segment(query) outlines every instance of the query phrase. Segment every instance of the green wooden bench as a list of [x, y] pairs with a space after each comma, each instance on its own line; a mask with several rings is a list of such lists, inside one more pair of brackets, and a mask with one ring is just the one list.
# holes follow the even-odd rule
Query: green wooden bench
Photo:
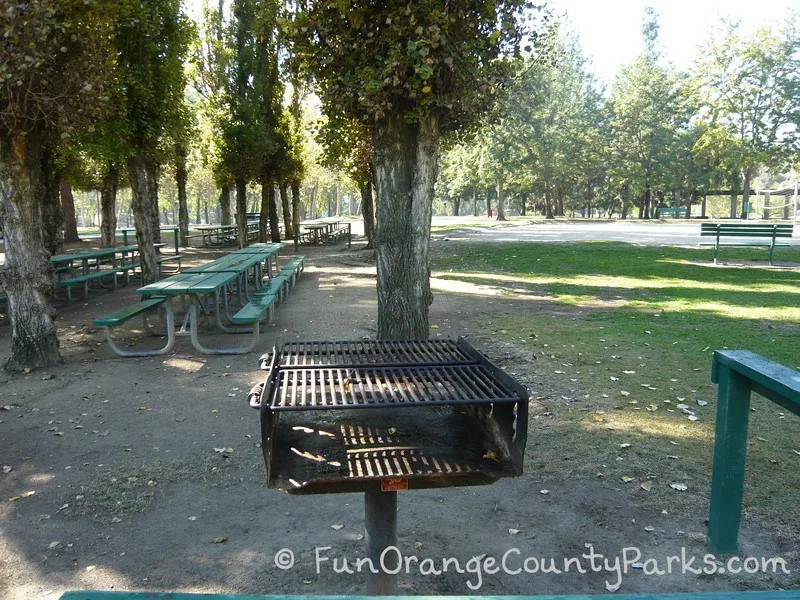
[[249, 324], [258, 322], [262, 320], [265, 314], [269, 313], [269, 321], [271, 321], [277, 297], [275, 293], [262, 292], [263, 288], [259, 292], [254, 295], [247, 304], [240, 309], [236, 314], [231, 317], [231, 321], [236, 324]]
[[89, 294], [89, 284], [93, 281], [100, 281], [106, 278], [112, 278], [114, 287], [117, 287], [117, 280], [118, 270], [114, 269], [95, 271], [66, 279], [61, 279], [56, 282], [56, 287], [66, 290], [68, 304], [72, 302], [72, 288], [80, 286], [83, 290], [83, 298], [86, 299]]
[[[668, 593], [664, 594], [646, 593], [641, 594], [567, 595], [516, 596], [491, 596], [492, 600], [607, 600], [611, 598], [615, 600], [798, 600], [800, 593], [796, 590], [782, 590], [780, 591], [727, 591], [699, 593]], [[76, 591], [63, 594], [60, 600], [369, 600], [375, 597], [350, 595], [340, 596], [277, 596], [255, 595], [139, 592]], [[487, 596], [415, 596], [415, 600], [441, 600], [445, 598], [452, 600], [484, 600]], [[384, 596], [384, 598], [399, 600], [402, 596]]]
[[682, 218], [686, 216], [687, 209], [684, 207], [658, 207], [656, 214], [658, 218], [672, 217], [670, 218]]
[[288, 273], [291, 278], [290, 285], [294, 285], [300, 273], [302, 273], [304, 269], [304, 255], [297, 255], [288, 261], [281, 270], [281, 273]]
[[[165, 354], [170, 352], [174, 346], [175, 341], [174, 322], [174, 315], [167, 297], [160, 296], [149, 298], [99, 318], [93, 320], [93, 325], [104, 328], [108, 344], [115, 353], [123, 357], [140, 356], [149, 356]], [[163, 305], [165, 307], [166, 319], [167, 343], [163, 348], [154, 350], [124, 350], [115, 343], [112, 334], [113, 329], [140, 315], [144, 316], [144, 324], [147, 331], [151, 331], [146, 315], [153, 309], [157, 309]]]
[[[717, 264], [720, 245], [733, 246], [764, 246], [769, 247], [769, 265], [773, 264], [773, 254], [775, 246], [788, 246], [790, 243], [777, 241], [778, 238], [791, 238], [793, 234], [793, 224], [736, 222], [732, 221], [724, 223], [701, 223], [701, 236], [712, 236], [716, 239], [712, 242], [700, 242], [700, 245], [714, 245], [714, 264]], [[732, 241], [722, 241], [722, 238], [748, 238]]]
[[736, 553], [738, 544], [738, 534], [741, 516], [751, 390], [800, 417], [800, 373], [748, 351], [715, 351], [713, 356], [711, 380], [719, 384], [708, 532], [708, 542], [710, 551], [721, 553]]

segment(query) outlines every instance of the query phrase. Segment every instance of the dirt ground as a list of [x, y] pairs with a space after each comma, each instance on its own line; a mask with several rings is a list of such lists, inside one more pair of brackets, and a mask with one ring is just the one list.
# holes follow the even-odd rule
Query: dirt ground
[[[135, 301], [135, 284], [59, 309], [57, 320], [65, 363], [57, 368], [17, 375], [0, 373], [0, 599], [52, 598], [71, 589], [157, 590], [267, 594], [363, 594], [365, 573], [334, 572], [343, 562], [363, 556], [363, 496], [356, 494], [293, 496], [265, 487], [257, 413], [247, 406], [247, 391], [264, 377], [257, 359], [277, 341], [295, 339], [359, 339], [376, 334], [375, 268], [360, 241], [349, 250], [342, 245], [303, 249], [308, 266], [254, 352], [239, 356], [196, 355], [188, 340], [180, 338], [171, 356], [122, 359], [111, 353], [91, 319]], [[448, 337], [464, 336], [530, 388], [532, 400], [525, 475], [486, 486], [399, 493], [398, 546], [403, 555], [430, 559], [399, 574], [401, 594], [491, 594], [602, 593], [619, 582], [613, 561], [623, 553], [636, 564], [621, 576], [621, 592], [702, 591], [798, 587], [798, 533], [745, 517], [741, 538], [741, 556], [784, 557], [791, 574], [720, 574], [722, 564], [704, 563], [706, 500], [702, 494], [677, 510], [651, 502], [612, 479], [542, 479], [535, 468], [537, 430], [548, 426], [549, 400], [560, 391], [532, 374], [551, 372], [546, 358], [494, 339], [487, 309], [532, 317], [565, 308], [520, 302], [511, 295], [487, 298], [479, 287], [434, 280], [435, 301], [431, 308], [432, 335]], [[281, 549], [292, 550], [295, 560], [292, 569], [278, 569], [274, 560]], [[445, 558], [457, 558], [464, 572], [435, 573]], [[0, 326], [0, 357], [9, 354], [10, 327]], [[569, 573], [553, 572], [550, 558], [561, 568], [567, 558], [579, 559], [584, 573], [573, 563]], [[485, 559], [505, 556], [507, 572], [494, 573]], [[201, 263], [217, 254], [192, 249], [187, 264]], [[683, 552], [687, 564], [671, 561], [672, 575], [653, 572]], [[458, 246], [435, 238], [431, 251], [452, 251]], [[611, 558], [606, 566], [585, 556], [592, 550]], [[529, 569], [537, 573], [516, 573], [528, 556]], [[230, 336], [215, 336], [207, 341], [230, 341]], [[693, 574], [699, 566], [716, 574]]]

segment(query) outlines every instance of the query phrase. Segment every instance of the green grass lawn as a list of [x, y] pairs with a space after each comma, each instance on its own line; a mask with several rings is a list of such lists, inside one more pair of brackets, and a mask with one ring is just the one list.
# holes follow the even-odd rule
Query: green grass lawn
[[[533, 373], [528, 374], [533, 400], [527, 471], [543, 477], [602, 477], [612, 479], [645, 502], [665, 510], [696, 509], [706, 503], [710, 480], [717, 387], [709, 381], [713, 349], [748, 349], [790, 367], [800, 370], [800, 269], [767, 269], [764, 249], [726, 248], [726, 261], [760, 261], [754, 265], [736, 268], [711, 265], [713, 249], [648, 247], [602, 242], [596, 243], [464, 245], [434, 260], [434, 277], [471, 283], [513, 301], [514, 310], [495, 308], [476, 316], [474, 323], [491, 321], [488, 333], [536, 356]], [[800, 503], [800, 419], [769, 401], [755, 396], [750, 424], [745, 509], [798, 532], [800, 513], [785, 508]], [[800, 249], [779, 249], [776, 260], [800, 263]], [[687, 492], [673, 491], [671, 483], [686, 483]], [[698, 417], [691, 420], [679, 405], [684, 405]]]

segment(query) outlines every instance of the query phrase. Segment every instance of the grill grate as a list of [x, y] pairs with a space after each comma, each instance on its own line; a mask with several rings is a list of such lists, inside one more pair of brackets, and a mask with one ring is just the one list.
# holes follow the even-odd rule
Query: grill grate
[[464, 345], [452, 340], [420, 340], [406, 341], [378, 340], [356, 341], [288, 342], [280, 349], [279, 367], [329, 366], [334, 367], [411, 365], [463, 364], [475, 362], [476, 358]]
[[291, 368], [279, 370], [277, 384], [270, 408], [275, 411], [344, 408], [372, 408], [383, 406], [444, 405], [501, 402], [516, 402], [520, 400], [519, 394], [494, 377], [486, 367], [476, 364], [440, 366], [413, 366], [342, 368]]

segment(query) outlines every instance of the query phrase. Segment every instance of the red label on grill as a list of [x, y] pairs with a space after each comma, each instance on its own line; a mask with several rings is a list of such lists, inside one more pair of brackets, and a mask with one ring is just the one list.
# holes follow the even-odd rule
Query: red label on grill
[[385, 478], [381, 480], [381, 491], [384, 492], [399, 491], [403, 491], [408, 490], [408, 479], [400, 477], [394, 477], [390, 478]]

